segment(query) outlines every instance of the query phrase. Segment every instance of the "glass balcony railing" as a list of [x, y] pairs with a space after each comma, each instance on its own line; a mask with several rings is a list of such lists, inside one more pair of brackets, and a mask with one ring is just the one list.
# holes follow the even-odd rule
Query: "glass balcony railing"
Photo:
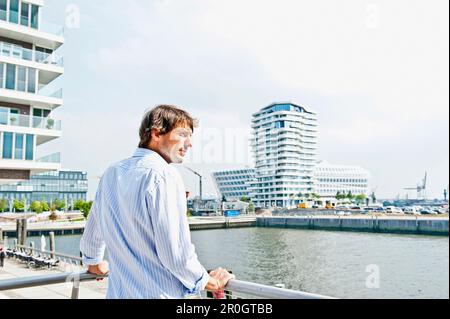
[[60, 120], [57, 121], [53, 119], [49, 118], [37, 117], [26, 115], [13, 114], [4, 112], [0, 112], [0, 125], [4, 125], [22, 127], [32, 128], [36, 128], [55, 131], [62, 131], [62, 125]]
[[63, 67], [63, 57], [55, 53], [50, 54], [38, 51], [27, 49], [20, 46], [0, 41], [0, 54], [4, 56], [16, 58], [28, 61], [32, 61], [45, 64], [54, 65], [58, 66]]
[[50, 155], [49, 155], [36, 160], [36, 162], [41, 163], [61, 163], [61, 153], [55, 153]]
[[42, 22], [38, 23], [37, 21], [33, 22], [27, 21], [28, 20], [22, 21], [18, 21], [20, 20], [17, 12], [8, 12], [4, 10], [0, 9], [0, 20], [8, 23], [20, 26], [24, 28], [27, 28], [31, 30], [35, 30], [62, 37], [64, 36], [64, 28], [63, 26], [47, 22]]
[[48, 88], [48, 86], [44, 85], [39, 85], [39, 89], [37, 94], [43, 96], [61, 99], [63, 98], [63, 89], [61, 88], [55, 91]]

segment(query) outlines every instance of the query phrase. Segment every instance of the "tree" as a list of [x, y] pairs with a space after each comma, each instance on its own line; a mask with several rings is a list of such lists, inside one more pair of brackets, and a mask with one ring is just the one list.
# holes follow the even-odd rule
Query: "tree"
[[37, 201], [33, 201], [30, 206], [30, 209], [31, 211], [36, 213], [39, 214], [43, 213], [43, 206], [41, 202]]
[[59, 211], [63, 211], [65, 207], [65, 202], [61, 200], [57, 199], [55, 199], [53, 203], [54, 204], [56, 208], [55, 209]]
[[24, 212], [25, 208], [25, 203], [26, 202], [22, 201], [16, 199], [13, 203], [13, 207], [16, 212]]
[[356, 195], [355, 198], [356, 202], [359, 203], [365, 202], [363, 201], [366, 199], [366, 195], [364, 194], [358, 194], [360, 195]]
[[252, 200], [251, 199], [245, 196], [244, 196], [240, 198], [240, 201], [248, 203]]
[[250, 202], [248, 209], [249, 212], [255, 212], [255, 206], [253, 202]]
[[83, 207], [82, 205], [81, 211], [83, 214], [83, 216], [87, 219], [91, 210], [93, 203], [93, 201], [88, 201], [90, 202], [84, 202]]
[[371, 197], [373, 204], [376, 204], [377, 198], [374, 191], [373, 193], [372, 191]]
[[353, 196], [351, 191], [349, 191], [346, 197], [347, 199], [352, 200], [354, 199], [354, 196]]
[[222, 202], [226, 202], [227, 200], [224, 194], [222, 197]]
[[7, 208], [8, 210], [8, 201], [5, 199], [1, 199], [0, 202], [0, 212], [2, 212], [2, 213], [6, 211]]
[[85, 203], [86, 202], [80, 199], [76, 201], [75, 201], [73, 209], [76, 210], [81, 211], [83, 207], [83, 206]]
[[335, 198], [338, 200], [342, 199], [342, 196], [339, 190], [336, 194]]
[[46, 212], [48, 212], [50, 209], [49, 205], [46, 201], [42, 201], [41, 203], [43, 211]]

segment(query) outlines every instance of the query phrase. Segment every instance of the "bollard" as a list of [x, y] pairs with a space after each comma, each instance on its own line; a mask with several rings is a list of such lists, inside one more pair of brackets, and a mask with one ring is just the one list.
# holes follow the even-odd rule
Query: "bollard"
[[16, 222], [16, 234], [17, 244], [19, 244], [19, 246], [21, 242], [22, 228], [22, 221], [21, 219], [17, 219]]
[[50, 232], [49, 234], [50, 242], [50, 246], [51, 258], [54, 259], [55, 257], [55, 234], [54, 232]]
[[21, 241], [20, 245], [25, 246], [27, 238], [27, 229], [28, 223], [27, 219], [23, 219], [22, 222], [22, 228]]

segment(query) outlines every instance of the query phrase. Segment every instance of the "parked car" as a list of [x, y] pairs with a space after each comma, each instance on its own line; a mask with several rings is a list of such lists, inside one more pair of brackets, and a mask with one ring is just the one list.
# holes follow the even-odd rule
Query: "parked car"
[[403, 211], [399, 208], [393, 206], [389, 206], [387, 207], [386, 208], [386, 213], [390, 213], [394, 214], [403, 213]]
[[423, 208], [420, 212], [420, 214], [425, 215], [437, 215], [437, 213], [432, 210], [428, 208]]
[[404, 213], [410, 215], [420, 215], [420, 213], [413, 207], [405, 207], [403, 210]]

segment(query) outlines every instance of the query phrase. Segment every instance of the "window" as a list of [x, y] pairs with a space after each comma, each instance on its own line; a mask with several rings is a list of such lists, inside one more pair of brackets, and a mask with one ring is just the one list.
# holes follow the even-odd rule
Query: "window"
[[39, 6], [35, 5], [32, 5], [31, 14], [31, 27], [37, 29], [38, 29], [39, 25]]
[[14, 90], [15, 89], [16, 75], [16, 67], [15, 65], [7, 64], [6, 79], [6, 88]]
[[0, 0], [0, 20], [6, 21], [7, 19], [7, 0]]
[[29, 6], [31, 6], [27, 3], [22, 2], [21, 7], [21, 19], [20, 24], [24, 26], [29, 26]]
[[33, 160], [34, 158], [34, 135], [27, 134], [26, 137], [26, 155], [25, 159], [28, 160]]
[[9, 17], [9, 21], [13, 23], [19, 23], [19, 0], [10, 0], [10, 8]]
[[36, 69], [30, 68], [28, 70], [28, 92], [31, 93], [36, 93]]
[[5, 69], [4, 65], [5, 65], [4, 63], [0, 63], [0, 88], [4, 88], [4, 69]]
[[5, 132], [3, 136], [3, 158], [6, 159], [12, 159], [12, 151], [13, 137], [13, 133]]
[[20, 66], [18, 66], [18, 81], [17, 90], [24, 92], [26, 91], [26, 75], [27, 71], [26, 67]]
[[23, 154], [24, 148], [23, 143], [24, 145], [24, 135], [22, 134], [16, 134], [15, 139], [15, 147], [14, 158], [17, 159], [22, 160], [23, 158]]

